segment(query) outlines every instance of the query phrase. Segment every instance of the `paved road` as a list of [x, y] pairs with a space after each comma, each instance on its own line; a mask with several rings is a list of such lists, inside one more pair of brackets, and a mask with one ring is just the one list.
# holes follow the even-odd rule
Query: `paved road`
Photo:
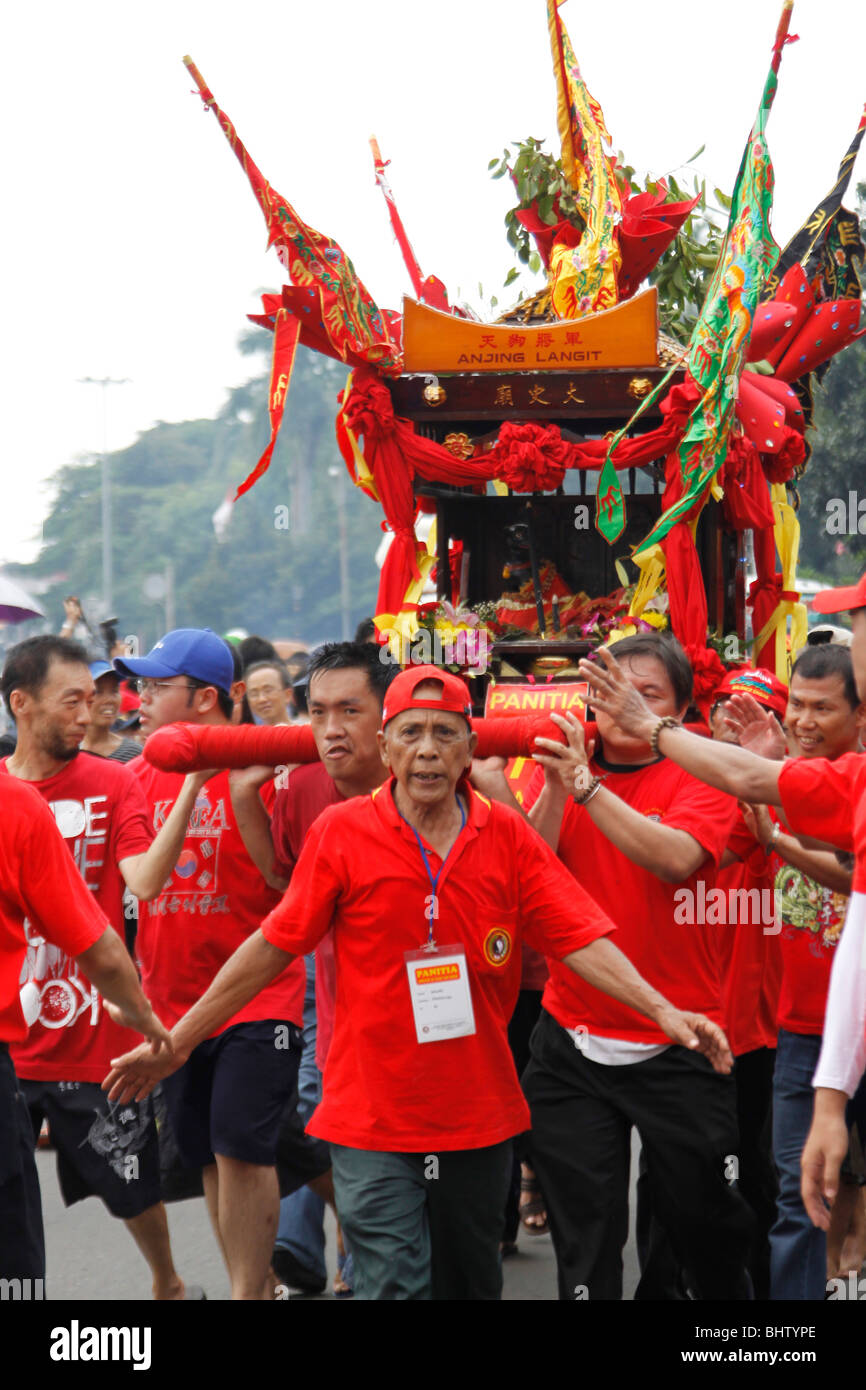
[[[121, 1221], [113, 1219], [97, 1199], [89, 1199], [65, 1210], [59, 1191], [53, 1151], [41, 1151], [36, 1155], [43, 1200], [47, 1262], [46, 1291], [50, 1299], [93, 1300], [141, 1300], [150, 1298], [149, 1270]], [[210, 1300], [228, 1300], [230, 1288], [202, 1198], [169, 1205], [169, 1223], [176, 1264], [185, 1281], [203, 1286]], [[515, 1301], [556, 1299], [555, 1261], [549, 1236], [536, 1237], [520, 1234], [518, 1254], [504, 1263], [504, 1299]], [[638, 1277], [632, 1229], [625, 1253], [625, 1296], [630, 1299]], [[327, 1256], [330, 1288], [335, 1266], [334, 1233], [332, 1223], [328, 1228]]]

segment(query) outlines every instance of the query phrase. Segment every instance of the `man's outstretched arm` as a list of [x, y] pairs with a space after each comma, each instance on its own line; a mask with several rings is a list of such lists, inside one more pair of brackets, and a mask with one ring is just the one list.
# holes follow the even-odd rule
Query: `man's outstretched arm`
[[[678, 727], [662, 729], [656, 745], [665, 756], [705, 783], [748, 802], [780, 806], [779, 776], [783, 763], [760, 756], [748, 749], [708, 739]], [[610, 716], [622, 731], [649, 743], [660, 720], [621, 671], [610, 650], [601, 648], [596, 662], [581, 661], [579, 669], [591, 687], [590, 705]]]
[[706, 1055], [717, 1072], [728, 1073], [732, 1070], [733, 1060], [724, 1031], [703, 1015], [679, 1010], [641, 976], [627, 956], [607, 938], [600, 938], [567, 956], [563, 963], [595, 987], [649, 1018], [674, 1042]]
[[295, 957], [271, 944], [259, 929], [244, 942], [224, 964], [201, 999], [177, 1023], [171, 1034], [173, 1054], [154, 1056], [148, 1047], [140, 1047], [112, 1061], [112, 1070], [101, 1085], [112, 1100], [142, 1099], [151, 1092], [158, 1081], [171, 1074], [184, 1064], [193, 1049], [237, 1012], [290, 964]]
[[103, 996], [105, 1005], [116, 1022], [123, 1026], [137, 1031], [150, 1040], [141, 1050], [150, 1058], [156, 1053], [162, 1057], [169, 1056], [170, 1040], [168, 1032], [153, 1012], [150, 1002], [143, 993], [136, 968], [123, 942], [111, 926], [107, 926], [104, 932], [95, 943], [76, 957], [77, 963], [91, 982]]

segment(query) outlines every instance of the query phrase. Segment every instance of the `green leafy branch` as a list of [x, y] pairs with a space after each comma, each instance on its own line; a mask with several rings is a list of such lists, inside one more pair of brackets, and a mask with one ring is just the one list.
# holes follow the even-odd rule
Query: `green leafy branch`
[[[661, 329], [683, 342], [687, 342], [702, 307], [710, 279], [724, 243], [730, 200], [718, 187], [712, 191], [717, 205], [708, 204], [706, 181], [693, 177], [691, 192], [671, 172], [657, 179], [646, 174], [641, 181], [619, 153], [614, 167], [623, 198], [644, 191], [655, 194], [665, 190], [669, 201], [684, 201], [697, 194], [698, 202], [648, 278], [658, 288]], [[551, 227], [566, 219], [582, 231], [585, 225], [573, 189], [564, 176], [561, 161], [543, 150], [541, 141], [530, 137], [503, 150], [502, 156], [492, 159], [487, 166], [494, 180], [510, 174], [520, 201], [505, 216], [507, 238], [519, 261], [535, 273], [541, 269], [541, 258], [535, 249], [532, 235], [519, 221], [516, 212], [533, 208], [541, 220]], [[505, 287], [510, 286], [520, 273], [519, 267], [511, 267], [505, 279]], [[703, 152], [703, 145], [681, 167], [691, 165]]]
[[[543, 150], [541, 141], [530, 137], [525, 141], [512, 143], [513, 156], [506, 147], [501, 158], [493, 158], [488, 165], [492, 178], [498, 179], [510, 173], [518, 198], [518, 207], [507, 212], [505, 218], [507, 240], [515, 250], [518, 260], [536, 274], [543, 263], [535, 248], [531, 233], [518, 220], [517, 211], [533, 207], [542, 221], [551, 227], [566, 219], [582, 229], [585, 224], [578, 210], [574, 192], [564, 175], [561, 162]], [[511, 267], [504, 284], [509, 285], [519, 276], [519, 268]]]

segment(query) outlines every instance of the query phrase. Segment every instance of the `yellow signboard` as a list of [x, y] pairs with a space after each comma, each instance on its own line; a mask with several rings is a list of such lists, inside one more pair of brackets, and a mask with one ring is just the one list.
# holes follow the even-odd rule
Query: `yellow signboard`
[[404, 372], [411, 373], [562, 371], [570, 372], [622, 368], [653, 367], [657, 365], [657, 292], [653, 286], [641, 294], [609, 310], [577, 320], [534, 325], [510, 324], [483, 324], [449, 315], [404, 297], [403, 316]]
[[551, 682], [532, 684], [491, 683], [488, 688], [485, 705], [485, 718], [501, 718], [516, 717], [530, 713], [553, 713], [564, 714], [570, 711], [582, 719], [589, 686], [584, 682]]

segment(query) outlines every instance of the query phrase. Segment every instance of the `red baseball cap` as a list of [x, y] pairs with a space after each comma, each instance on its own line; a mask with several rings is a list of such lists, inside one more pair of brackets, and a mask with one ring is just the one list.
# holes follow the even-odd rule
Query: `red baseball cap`
[[[437, 710], [456, 713], [471, 721], [471, 700], [465, 683], [458, 677], [432, 664], [411, 666], [395, 677], [386, 691], [383, 712], [383, 727], [398, 714], [412, 708]], [[441, 687], [441, 696], [426, 694], [416, 698], [415, 692], [419, 685], [428, 681], [436, 681]]]
[[864, 574], [855, 586], [827, 590], [817, 593], [812, 601], [812, 607], [814, 611], [822, 613], [837, 613], [862, 607], [866, 607], [866, 574]]
[[728, 672], [712, 696], [713, 702], [738, 694], [749, 694], [759, 703], [772, 710], [783, 718], [786, 711], [788, 699], [788, 686], [767, 669], [744, 667]]

